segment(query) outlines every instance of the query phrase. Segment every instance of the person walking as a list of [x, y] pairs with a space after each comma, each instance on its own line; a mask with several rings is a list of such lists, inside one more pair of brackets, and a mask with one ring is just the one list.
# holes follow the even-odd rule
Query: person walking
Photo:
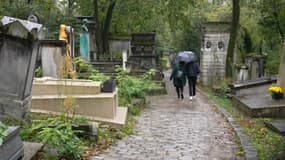
[[196, 63], [198, 62], [193, 61], [188, 63], [185, 66], [185, 70], [187, 77], [188, 81], [189, 93], [189, 99], [191, 100], [195, 97], [196, 93], [196, 87], [197, 77], [200, 72], [200, 69], [198, 64]]
[[180, 98], [184, 100], [183, 89], [186, 83], [186, 76], [184, 68], [184, 62], [179, 62], [177, 65], [176, 63], [172, 71], [170, 78], [170, 80], [173, 80], [173, 84], [176, 89], [177, 95], [179, 100]]

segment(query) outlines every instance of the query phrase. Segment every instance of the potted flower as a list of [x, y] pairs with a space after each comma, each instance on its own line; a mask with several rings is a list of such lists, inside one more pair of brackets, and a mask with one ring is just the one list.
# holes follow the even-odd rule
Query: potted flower
[[277, 100], [284, 98], [283, 97], [283, 91], [281, 87], [277, 86], [271, 86], [269, 89], [269, 90], [271, 93], [272, 99]]

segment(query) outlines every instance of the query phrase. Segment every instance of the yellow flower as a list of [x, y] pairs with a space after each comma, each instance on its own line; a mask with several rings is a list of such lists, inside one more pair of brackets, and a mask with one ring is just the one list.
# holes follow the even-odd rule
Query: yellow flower
[[283, 93], [283, 91], [281, 87], [277, 86], [271, 86], [269, 89], [270, 92], [275, 93]]

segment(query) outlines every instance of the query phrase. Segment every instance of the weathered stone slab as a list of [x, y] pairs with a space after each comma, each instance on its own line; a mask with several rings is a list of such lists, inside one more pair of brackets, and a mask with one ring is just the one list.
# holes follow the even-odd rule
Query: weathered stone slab
[[268, 88], [272, 85], [270, 84], [265, 84], [263, 85], [247, 88], [237, 90], [235, 95], [233, 95], [233, 98], [234, 106], [237, 107], [243, 111], [248, 115], [252, 117], [264, 117], [281, 118], [285, 116], [285, 99], [277, 100], [273, 100], [268, 90]]
[[265, 122], [266, 127], [269, 128], [274, 131], [284, 136], [285, 136], [285, 120], [274, 120], [276, 121], [269, 122]]
[[77, 79], [73, 80], [67, 79], [58, 79], [43, 77], [45, 78], [35, 78], [33, 83], [32, 94], [32, 95], [36, 96], [43, 95], [63, 95], [61, 94], [70, 95], [91, 95], [100, 94], [101, 84], [102, 83], [89, 80], [83, 80]]
[[41, 56], [43, 75], [44, 77], [48, 77], [59, 78], [63, 77], [63, 69], [65, 61], [66, 47], [66, 42], [59, 40], [45, 40], [40, 42], [40, 49], [39, 51]]
[[116, 114], [116, 110], [118, 105], [117, 95], [117, 91], [113, 93], [104, 93], [93, 95], [74, 95], [70, 96], [62, 95], [44, 95], [34, 96], [33, 94], [32, 101], [32, 109], [37, 110], [43, 110], [55, 112], [65, 112], [64, 108], [62, 104], [66, 99], [70, 98], [70, 97], [75, 99], [77, 104], [76, 110], [76, 114], [90, 116], [94, 116], [104, 118], [114, 118]]
[[40, 143], [24, 142], [24, 156], [23, 160], [31, 160], [36, 154], [43, 146], [44, 145]]

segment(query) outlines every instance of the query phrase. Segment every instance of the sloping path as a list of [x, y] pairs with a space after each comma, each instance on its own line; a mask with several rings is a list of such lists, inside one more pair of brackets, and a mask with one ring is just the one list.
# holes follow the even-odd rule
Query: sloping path
[[166, 95], [150, 97], [150, 105], [142, 111], [141, 115], [137, 117], [138, 123], [135, 130], [135, 134], [125, 138], [100, 155], [105, 160], [228, 160], [243, 159], [235, 157], [238, 150], [238, 145], [234, 140], [234, 136], [232, 131], [227, 122], [223, 119], [221, 115], [215, 112], [214, 107], [198, 92], [196, 99], [189, 101], [187, 89], [185, 88], [184, 94], [186, 98], [182, 100], [177, 99], [176, 94], [171, 82], [169, 80], [169, 72], [165, 72], [165, 78], [168, 94]]

